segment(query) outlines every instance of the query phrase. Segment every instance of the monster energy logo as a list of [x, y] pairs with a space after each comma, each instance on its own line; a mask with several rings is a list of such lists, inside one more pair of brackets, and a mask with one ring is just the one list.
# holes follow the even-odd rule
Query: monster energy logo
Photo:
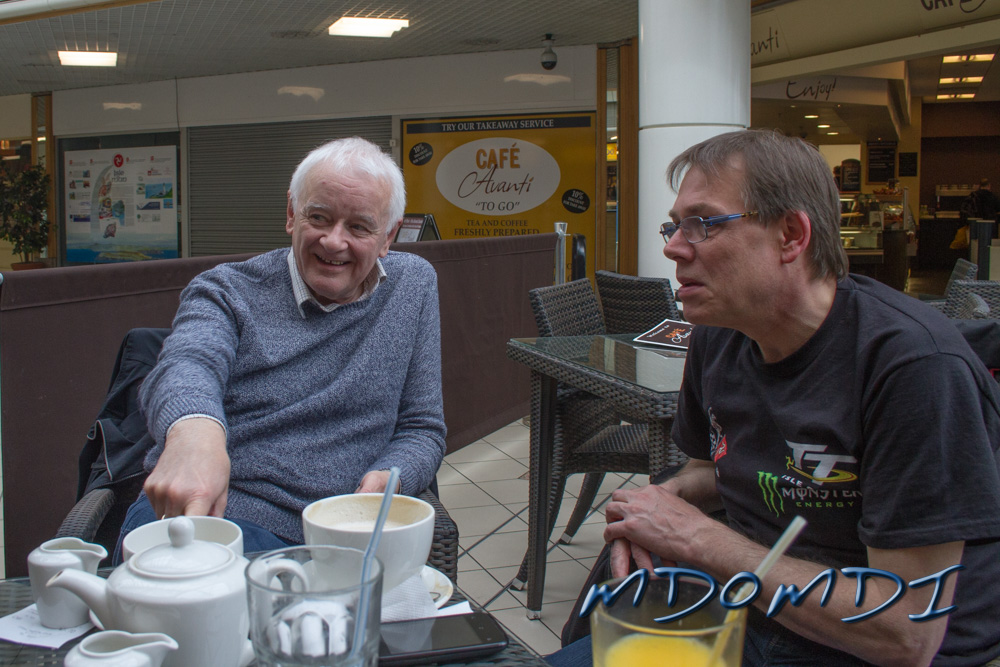
[[780, 516], [784, 512], [783, 501], [777, 488], [778, 476], [767, 472], [758, 471], [758, 483], [760, 487], [768, 510], [775, 512], [776, 516]]

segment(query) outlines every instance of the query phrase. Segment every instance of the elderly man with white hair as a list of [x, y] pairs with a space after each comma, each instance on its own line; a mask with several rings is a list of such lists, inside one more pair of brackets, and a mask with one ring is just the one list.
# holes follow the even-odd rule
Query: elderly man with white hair
[[380, 492], [386, 487], [389, 467], [400, 467], [400, 493], [416, 495], [431, 485], [445, 451], [440, 362], [440, 330], [436, 273], [422, 257], [388, 250], [406, 204], [400, 168], [374, 144], [356, 137], [334, 140], [312, 151], [295, 170], [288, 193], [286, 230], [291, 236], [291, 247], [264, 253], [245, 262], [221, 265], [196, 277], [181, 295], [181, 304], [157, 364], [141, 386], [140, 403], [156, 445], [145, 459], [148, 476], [143, 493], [130, 509], [121, 534], [163, 516], [192, 515], [225, 516], [243, 527], [246, 551], [270, 549], [303, 542], [300, 511], [317, 498], [352, 492]]

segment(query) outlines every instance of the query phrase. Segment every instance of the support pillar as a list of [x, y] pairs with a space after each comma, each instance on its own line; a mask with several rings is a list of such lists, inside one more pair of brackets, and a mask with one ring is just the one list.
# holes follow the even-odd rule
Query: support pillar
[[638, 265], [639, 275], [675, 278], [675, 264], [662, 255], [663, 243], [658, 234], [659, 226], [666, 221], [676, 195], [666, 184], [665, 173], [669, 161], [689, 146], [715, 135], [748, 127], [750, 122], [750, 3], [744, 0], [639, 0], [639, 210]]

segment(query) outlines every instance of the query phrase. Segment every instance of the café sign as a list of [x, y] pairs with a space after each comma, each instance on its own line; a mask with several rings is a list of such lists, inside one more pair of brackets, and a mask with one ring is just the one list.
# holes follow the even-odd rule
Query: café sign
[[452, 204], [470, 213], [517, 213], [530, 211], [543, 203], [555, 193], [560, 181], [560, 168], [554, 157], [542, 148], [526, 140], [501, 136], [473, 141], [459, 146], [442, 159], [436, 171], [436, 184], [441, 194]]

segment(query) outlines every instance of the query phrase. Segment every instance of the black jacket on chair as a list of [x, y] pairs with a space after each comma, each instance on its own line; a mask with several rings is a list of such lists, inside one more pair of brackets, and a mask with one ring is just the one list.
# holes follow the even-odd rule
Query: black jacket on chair
[[164, 340], [171, 330], [164, 328], [138, 328], [130, 331], [123, 341], [112, 374], [112, 380], [104, 403], [87, 436], [87, 441], [79, 457], [78, 500], [91, 489], [117, 487], [138, 476], [145, 477], [143, 463], [146, 453], [154, 444], [138, 405], [138, 390], [141, 383], [155, 364]]

